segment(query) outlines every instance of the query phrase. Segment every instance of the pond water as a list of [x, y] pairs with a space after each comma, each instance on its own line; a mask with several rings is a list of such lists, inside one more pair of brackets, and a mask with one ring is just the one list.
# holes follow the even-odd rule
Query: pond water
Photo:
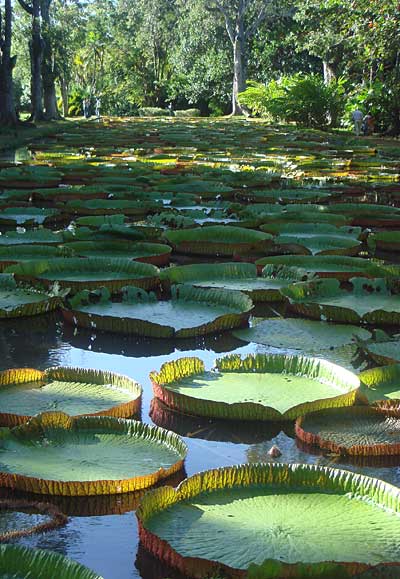
[[[227, 351], [244, 354], [267, 351], [267, 347], [254, 344], [245, 345], [230, 334], [210, 337], [206, 340], [144, 340], [105, 334], [94, 334], [84, 330], [75, 331], [54, 314], [27, 321], [2, 322], [0, 329], [0, 369], [25, 366], [43, 369], [60, 364], [114, 371], [128, 375], [141, 383], [143, 387], [142, 421], [152, 423], [149, 415], [153, 391], [148, 376], [150, 371], [159, 369], [163, 363], [183, 356], [199, 356], [209, 368], [215, 358]], [[137, 561], [138, 547], [137, 521], [134, 514], [135, 498], [122, 496], [103, 501], [96, 497], [85, 499], [69, 499], [68, 512], [74, 512], [67, 526], [42, 536], [34, 536], [18, 540], [20, 544], [50, 549], [68, 556], [86, 565], [108, 579], [156, 578], [166, 576], [174, 577], [172, 571], [163, 576], [163, 568], [151, 557], [143, 555]], [[298, 448], [292, 434], [292, 424], [261, 426], [244, 426], [238, 422], [229, 425], [192, 418], [180, 421], [180, 432], [190, 448], [184, 469], [189, 476], [201, 470], [246, 462], [269, 461], [268, 451], [274, 443], [278, 445], [283, 454], [278, 460], [288, 462], [318, 463], [322, 465], [332, 464], [381, 478], [400, 486], [400, 462], [382, 466], [363, 466], [334, 462], [328, 458], [310, 454]], [[85, 510], [94, 512], [126, 509], [122, 514], [107, 514], [86, 516]], [[227, 437], [236, 442], [227, 442]]]
[[[324, 158], [348, 157], [347, 144], [340, 135], [331, 135], [332, 147], [319, 153], [320, 148], [300, 150], [311, 161], [306, 170], [302, 168], [298, 150], [285, 146], [292, 141], [291, 129], [286, 133], [258, 124], [209, 120], [204, 126], [183, 122], [180, 132], [175, 133], [170, 121], [139, 120], [120, 128], [117, 123], [104, 125], [85, 125], [85, 131], [70, 130], [57, 140], [36, 144], [32, 155], [28, 148], [0, 152], [0, 168], [19, 163], [32, 164], [53, 163], [65, 172], [61, 185], [82, 185], [98, 171], [100, 182], [125, 185], [131, 171], [133, 177], [146, 169], [146, 180], [136, 183], [140, 191], [147, 187], [157, 189], [157, 178], [174, 178], [174, 157], [168, 153], [169, 148], [182, 165], [193, 163], [201, 178], [222, 180], [223, 174], [211, 175], [221, 165], [237, 179], [237, 188], [247, 189], [246, 175], [258, 168], [266, 183], [250, 182], [256, 188], [269, 186], [277, 178], [260, 157], [271, 158], [270, 166], [279, 165], [281, 173], [276, 187], [309, 186], [325, 186], [336, 179], [351, 184], [357, 179], [362, 191], [343, 195], [342, 200], [393, 203], [393, 191], [380, 195], [371, 187], [366, 193], [364, 183], [391, 183], [398, 180], [398, 166], [374, 167], [373, 163], [363, 169], [334, 173], [335, 163], [325, 163]], [[312, 454], [296, 443], [291, 422], [283, 424], [229, 423], [178, 415], [164, 410], [154, 402], [149, 373], [160, 368], [163, 363], [184, 356], [198, 356], [210, 369], [215, 358], [226, 353], [249, 354], [275, 351], [267, 346], [240, 341], [229, 332], [203, 339], [165, 340], [138, 339], [126, 336], [75, 329], [64, 322], [58, 313], [21, 320], [0, 320], [0, 369], [27, 367], [42, 369], [63, 365], [114, 371], [136, 379], [143, 387], [141, 419], [147, 423], [155, 422], [182, 435], [189, 448], [184, 471], [170, 481], [175, 485], [184, 477], [203, 470], [247, 462], [274, 461], [267, 452], [276, 444], [282, 453], [279, 461], [287, 463], [315, 463], [343, 468], [378, 477], [400, 487], [400, 457], [378, 463], [339, 463], [337, 457]], [[71, 518], [66, 526], [46, 534], [16, 540], [17, 544], [54, 550], [85, 565], [106, 579], [185, 579], [177, 573], [167, 569], [139, 547], [137, 523], [134, 511], [140, 496], [135, 494], [106, 497], [52, 497], [52, 501]], [[281, 303], [256, 308], [256, 315], [262, 317], [286, 312]], [[173, 255], [173, 261], [179, 264], [218, 261], [214, 258]], [[370, 154], [368, 142], [349, 143], [361, 159]], [[377, 255], [388, 262], [400, 262], [400, 253]], [[149, 177], [149, 163], [156, 152], [160, 159]], [[0, 496], [16, 497], [20, 494], [0, 488]], [[352, 362], [354, 371], [365, 361], [358, 359]], [[313, 160], [321, 160], [320, 168], [311, 169]], [[91, 154], [102, 161], [89, 164]], [[343, 365], [352, 363], [345, 355]], [[313, 134], [303, 137], [313, 140]]]

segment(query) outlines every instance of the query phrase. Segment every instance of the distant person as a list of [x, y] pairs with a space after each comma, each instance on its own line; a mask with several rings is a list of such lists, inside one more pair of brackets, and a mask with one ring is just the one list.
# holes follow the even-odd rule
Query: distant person
[[174, 116], [174, 114], [173, 105], [171, 101], [168, 106], [169, 114], [170, 116]]
[[88, 98], [85, 98], [83, 101], [83, 108], [84, 118], [87, 119], [89, 118], [89, 109], [90, 103]]
[[352, 118], [354, 125], [354, 131], [356, 136], [358, 136], [361, 134], [364, 115], [362, 111], [358, 109], [357, 109], [353, 112], [352, 117]]
[[95, 114], [97, 118], [100, 118], [101, 103], [101, 99], [98, 97], [96, 97], [95, 104]]
[[369, 112], [364, 116], [363, 121], [363, 132], [365, 136], [371, 135], [374, 133], [375, 127], [375, 120], [371, 113]]

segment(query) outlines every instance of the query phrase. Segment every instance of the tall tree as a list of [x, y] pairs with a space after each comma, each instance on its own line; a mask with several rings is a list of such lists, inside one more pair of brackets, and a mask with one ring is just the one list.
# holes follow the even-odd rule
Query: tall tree
[[44, 115], [47, 120], [55, 120], [61, 118], [57, 106], [56, 87], [55, 82], [57, 77], [56, 64], [54, 56], [52, 27], [50, 15], [50, 7], [52, 0], [41, 0], [40, 7], [42, 22], [43, 54], [42, 71], [43, 95]]
[[23, 9], [32, 16], [31, 40], [29, 46], [30, 50], [31, 70], [31, 120], [42, 120], [44, 116], [43, 113], [43, 93], [42, 70], [42, 64], [44, 48], [44, 42], [42, 36], [41, 25], [40, 0], [31, 0], [31, 3], [24, 0], [18, 0]]
[[4, 16], [0, 7], [0, 124], [5, 125], [15, 125], [17, 122], [15, 107], [13, 87], [13, 71], [16, 61], [16, 57], [11, 57], [12, 29], [12, 9], [11, 0], [4, 0]]
[[249, 41], [256, 32], [263, 21], [274, 12], [274, 7], [271, 0], [211, 0], [206, 3], [207, 9], [222, 16], [224, 20], [227, 33], [231, 43], [233, 51], [233, 79], [232, 102], [232, 115], [242, 115], [244, 111], [239, 102], [238, 98], [238, 94], [246, 89], [248, 54], [248, 47]]

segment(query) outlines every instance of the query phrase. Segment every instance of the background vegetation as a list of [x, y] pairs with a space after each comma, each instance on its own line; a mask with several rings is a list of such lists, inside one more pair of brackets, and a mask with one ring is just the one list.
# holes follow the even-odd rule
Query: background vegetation
[[[13, 75], [14, 100], [18, 112], [29, 112], [33, 119], [82, 114], [82, 100], [89, 97], [93, 109], [95, 97], [101, 97], [101, 113], [111, 115], [166, 114], [169, 107], [175, 111], [191, 109], [193, 114], [214, 115], [249, 112], [255, 115], [268, 115], [274, 120], [295, 121], [303, 125], [320, 127], [344, 125], [349, 122], [351, 110], [358, 106], [373, 113], [379, 130], [398, 134], [400, 129], [400, 7], [396, 0], [87, 0], [0, 0], [3, 24], [0, 33], [0, 88], [7, 86], [7, 76]], [[0, 120], [10, 123], [10, 110], [0, 95]], [[12, 45], [7, 30], [7, 17], [12, 13]]]

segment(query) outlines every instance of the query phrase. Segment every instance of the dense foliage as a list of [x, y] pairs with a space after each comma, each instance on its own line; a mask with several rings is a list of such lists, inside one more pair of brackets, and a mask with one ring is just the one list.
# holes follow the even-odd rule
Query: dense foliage
[[[133, 115], [140, 109], [151, 107], [174, 110], [199, 109], [202, 114], [220, 115], [232, 112], [242, 112], [241, 105], [257, 115], [267, 114], [274, 119], [321, 127], [347, 125], [355, 107], [371, 111], [381, 131], [400, 132], [400, 54], [398, 43], [400, 28], [398, 0], [233, 0], [135, 0], [35, 0], [14, 2], [2, 0], [0, 7], [2, 14], [0, 61], [0, 85], [4, 87], [12, 76], [17, 111], [31, 112], [33, 118], [56, 118], [59, 110], [64, 115], [83, 115], [83, 99], [89, 100], [91, 113], [95, 112], [95, 98], [100, 97], [102, 114]], [[239, 101], [236, 97], [250, 80], [249, 88]], [[13, 18], [12, 46], [7, 20]], [[7, 104], [0, 100], [0, 119]]]

